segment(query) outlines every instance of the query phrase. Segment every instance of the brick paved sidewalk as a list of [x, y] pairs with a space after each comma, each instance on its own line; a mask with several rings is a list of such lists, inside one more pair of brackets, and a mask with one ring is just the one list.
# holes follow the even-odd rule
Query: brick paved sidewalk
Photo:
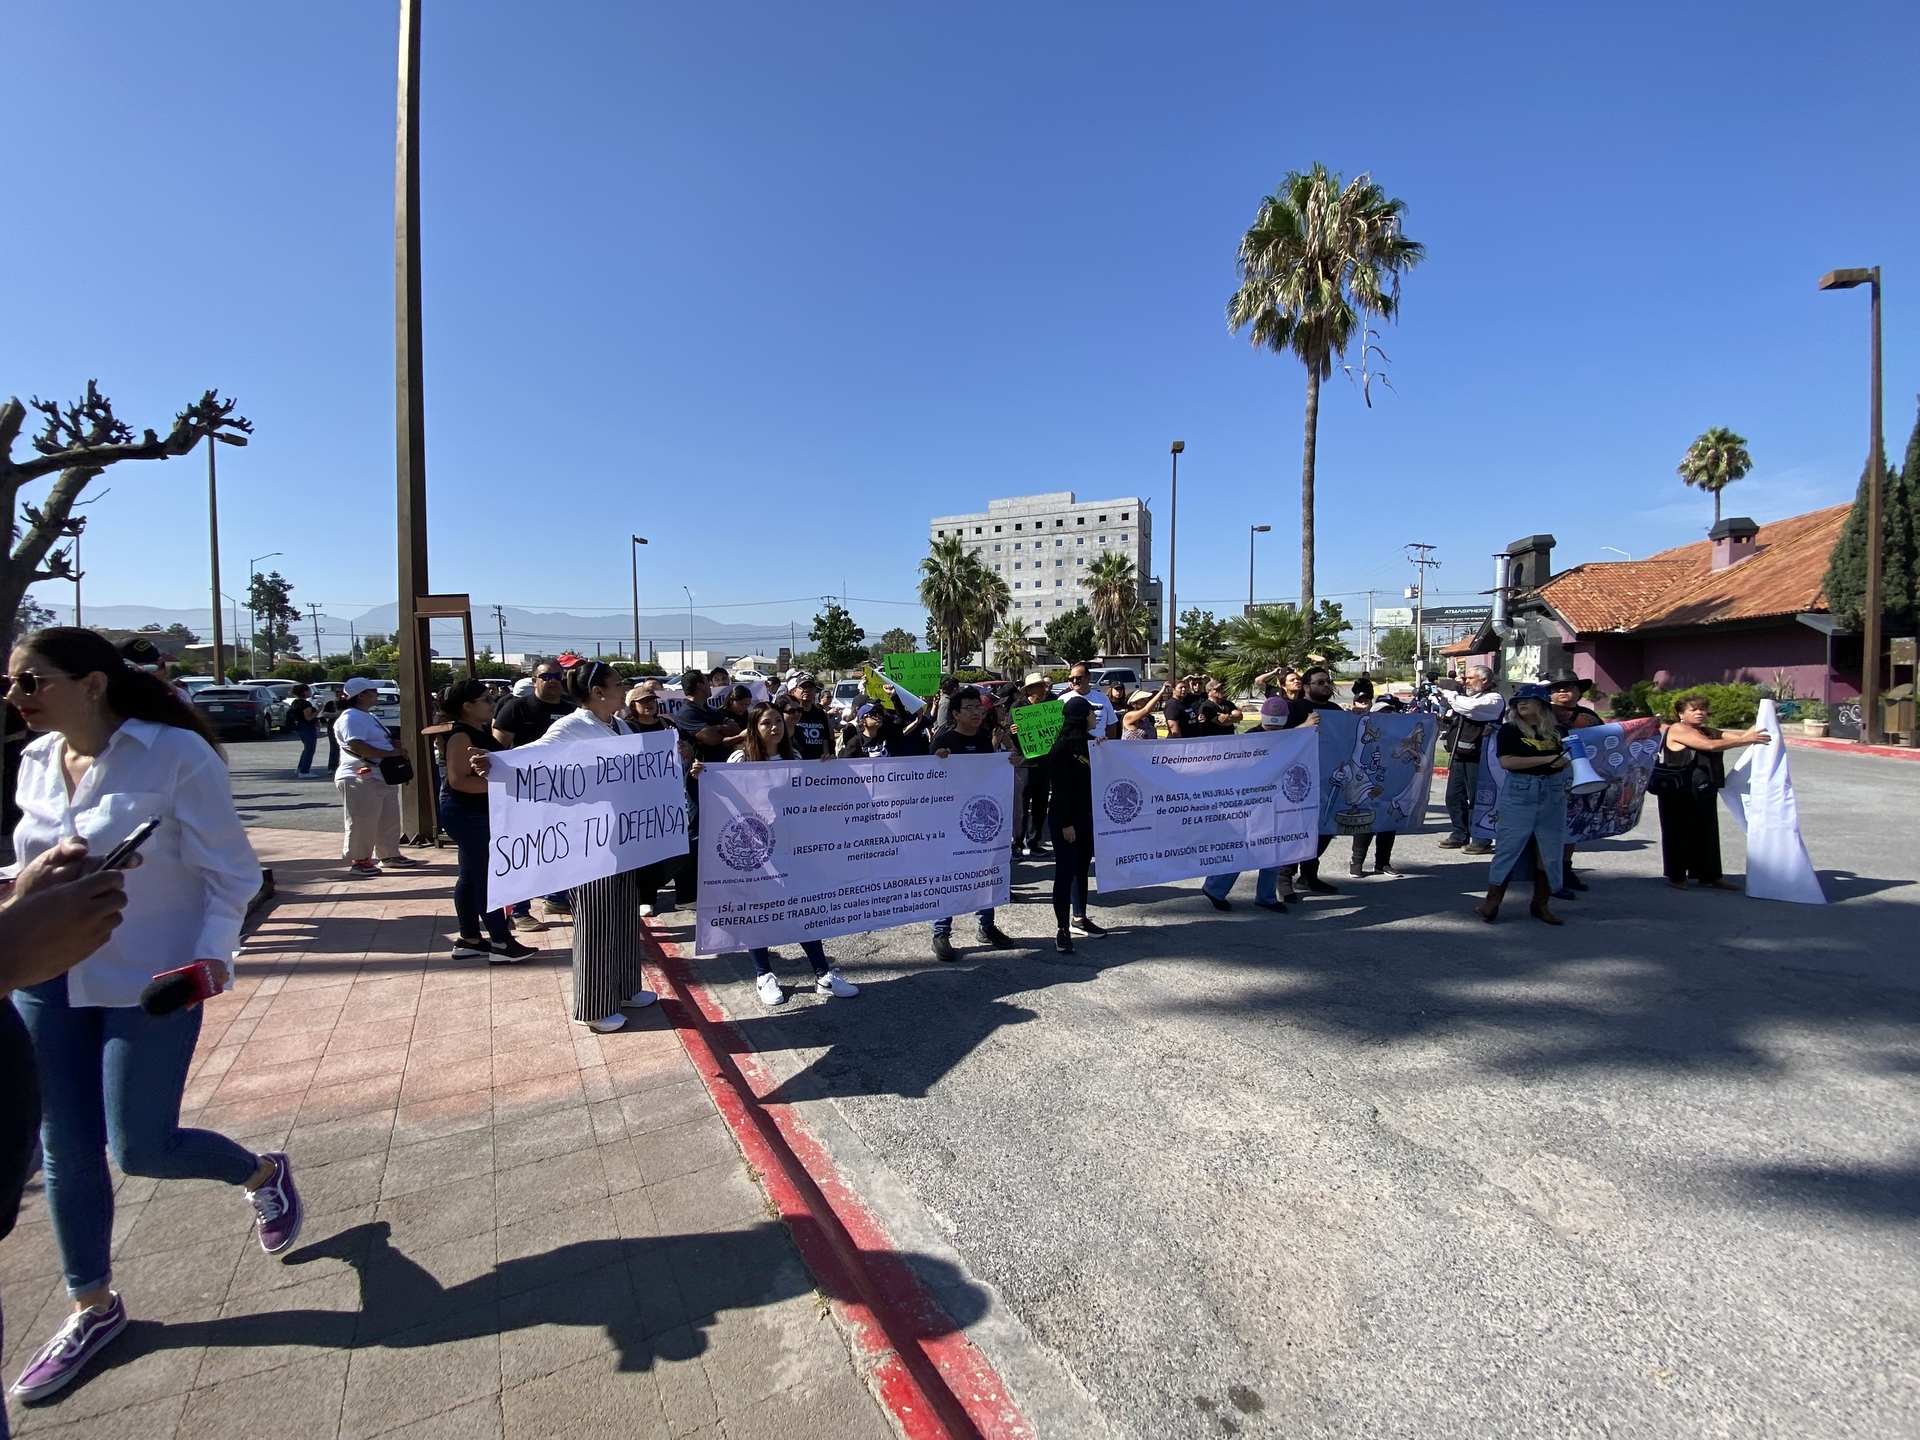
[[[304, 1234], [284, 1264], [259, 1252], [239, 1193], [216, 1183], [121, 1180], [117, 1202], [114, 1279], [135, 1319], [83, 1382], [52, 1403], [9, 1412], [19, 1435], [151, 1440], [193, 1436], [371, 1436], [886, 1437], [895, 1433], [659, 1007], [632, 1013], [625, 1031], [601, 1038], [571, 1024], [565, 928], [552, 931], [543, 957], [510, 968], [450, 959], [452, 852], [440, 851], [429, 869], [374, 881], [339, 880], [338, 839], [300, 831], [254, 830], [255, 848], [275, 870], [281, 894], [250, 938], [236, 990], [211, 1003], [186, 1096], [186, 1122], [220, 1129], [256, 1149], [287, 1149], [308, 1208]], [[67, 1308], [37, 1180], [16, 1233], [0, 1249], [7, 1382]]]

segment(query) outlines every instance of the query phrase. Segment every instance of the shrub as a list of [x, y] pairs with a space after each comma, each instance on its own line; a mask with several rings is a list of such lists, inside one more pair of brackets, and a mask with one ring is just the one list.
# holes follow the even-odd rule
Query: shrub
[[1608, 710], [1610, 718], [1620, 720], [1647, 716], [1653, 713], [1649, 700], [1655, 689], [1652, 682], [1643, 680], [1611, 697]]
[[998, 682], [1000, 676], [990, 671], [974, 669], [955, 671], [952, 678], [962, 685], [974, 685]]
[[309, 662], [295, 661], [283, 661], [269, 672], [268, 678], [310, 684], [327, 678], [327, 671], [324, 665]]
[[1825, 702], [1817, 699], [1798, 700], [1798, 717], [1802, 720], [1825, 724], [1830, 718], [1829, 709]]
[[1680, 690], [1650, 690], [1647, 697], [1650, 711], [1663, 721], [1671, 723], [1675, 717], [1675, 702], [1684, 694], [1705, 695], [1709, 704], [1709, 725], [1721, 729], [1745, 729], [1750, 727], [1757, 716], [1760, 694], [1758, 686], [1745, 683], [1730, 684], [1704, 684]]

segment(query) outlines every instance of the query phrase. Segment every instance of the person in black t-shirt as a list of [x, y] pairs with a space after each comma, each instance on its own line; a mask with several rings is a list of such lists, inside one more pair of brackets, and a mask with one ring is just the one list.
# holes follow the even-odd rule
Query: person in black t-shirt
[[[1046, 755], [1027, 756], [1018, 743], [1009, 743], [1009, 748], [1015, 751], [1013, 849], [1028, 856], [1044, 851], [1047, 841], [1047, 799], [1050, 773]], [[1016, 742], [1021, 710], [1029, 706], [1046, 703], [1051, 700], [1051, 686], [1042, 673], [1032, 672], [1025, 676], [1020, 689], [1006, 712], [1010, 730]]]
[[565, 696], [562, 682], [564, 673], [556, 662], [544, 661], [537, 666], [533, 676], [534, 686], [532, 695], [508, 697], [495, 708], [492, 723], [494, 737], [503, 747], [512, 748], [531, 743], [541, 738], [555, 719], [572, 711], [576, 707]]
[[[1288, 701], [1288, 729], [1311, 723], [1315, 711], [1339, 711], [1342, 707], [1333, 699], [1335, 687], [1331, 670], [1316, 665], [1303, 675], [1304, 697]], [[1295, 899], [1295, 879], [1308, 891], [1319, 894], [1338, 894], [1338, 888], [1320, 878], [1320, 857], [1332, 841], [1333, 836], [1322, 834], [1319, 839], [1315, 858], [1283, 867], [1284, 900]]]
[[1518, 864], [1531, 848], [1534, 856], [1532, 915], [1550, 925], [1562, 924], [1547, 904], [1552, 892], [1561, 886], [1561, 848], [1565, 837], [1569, 759], [1549, 704], [1547, 687], [1533, 683], [1517, 688], [1509, 709], [1509, 719], [1497, 730], [1493, 756], [1508, 775], [1501, 796], [1487, 895], [1475, 912], [1490, 923], [1497, 918], [1501, 901]]
[[836, 743], [834, 719], [818, 704], [819, 688], [814, 676], [802, 673], [790, 682], [786, 695], [776, 699], [776, 705], [788, 714], [790, 730], [795, 750], [805, 760], [833, 759]]
[[733, 741], [744, 729], [739, 719], [709, 704], [710, 692], [707, 676], [696, 670], [689, 670], [681, 677], [685, 702], [673, 716], [673, 722], [694, 746], [697, 759], [704, 763], [725, 763], [735, 747]]
[[1236, 726], [1228, 720], [1213, 700], [1201, 701], [1196, 709], [1190, 711], [1182, 727], [1181, 738], [1200, 738], [1236, 734]]
[[[953, 724], [935, 733], [932, 742], [932, 755], [943, 760], [954, 754], [970, 755], [994, 753], [999, 750], [1001, 737], [987, 721], [987, 707], [980, 690], [968, 685], [957, 690], [953, 696], [950, 709]], [[996, 949], [1009, 948], [1015, 943], [996, 926], [994, 908], [988, 907], [975, 912], [981, 941]], [[933, 920], [932, 943], [935, 959], [951, 962], [956, 957], [950, 941], [953, 916], [944, 916]]]

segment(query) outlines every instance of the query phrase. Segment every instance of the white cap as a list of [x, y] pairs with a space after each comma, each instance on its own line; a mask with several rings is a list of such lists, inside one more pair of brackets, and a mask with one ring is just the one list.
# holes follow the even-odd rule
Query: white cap
[[350, 700], [366, 692], [375, 691], [379, 688], [377, 681], [364, 677], [352, 677], [345, 681], [341, 691], [343, 698]]

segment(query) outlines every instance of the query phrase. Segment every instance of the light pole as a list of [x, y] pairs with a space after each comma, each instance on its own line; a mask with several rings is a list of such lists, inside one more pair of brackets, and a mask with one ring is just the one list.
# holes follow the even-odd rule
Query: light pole
[[683, 584], [683, 590], [687, 594], [689, 626], [688, 640], [682, 666], [683, 671], [693, 668], [692, 655], [694, 635], [693, 592]]
[[[258, 632], [258, 613], [253, 602], [253, 588], [254, 567], [259, 559], [281, 557], [285, 552], [268, 552], [267, 554], [251, 558], [248, 563], [250, 632]], [[258, 658], [255, 646], [256, 633], [249, 633], [249, 669], [258, 671]]]
[[222, 594], [220, 576], [217, 507], [216, 442], [239, 446], [248, 445], [246, 436], [213, 432], [210, 436], [208, 455], [208, 488], [211, 588], [212, 599], [210, 604], [215, 680], [222, 683], [226, 679], [222, 653], [223, 637], [219, 607]]
[[1177, 486], [1178, 460], [1185, 447], [1184, 440], [1175, 440], [1170, 445], [1172, 473], [1169, 538], [1168, 617], [1166, 652], [1167, 656], [1167, 678], [1170, 683], [1177, 677]]
[[633, 651], [635, 663], [641, 663], [637, 575], [637, 548], [648, 543], [647, 539], [637, 536], [630, 536], [630, 558], [632, 563]]
[[1250, 616], [1254, 605], [1255, 588], [1254, 581], [1254, 565], [1255, 561], [1254, 536], [1260, 533], [1269, 533], [1272, 527], [1268, 525], [1250, 526], [1249, 547], [1249, 587], [1248, 612]]
[[1867, 560], [1863, 612], [1862, 707], [1861, 742], [1872, 744], [1880, 738], [1879, 713], [1879, 658], [1883, 602], [1882, 579], [1882, 504], [1881, 305], [1881, 270], [1877, 267], [1837, 269], [1826, 273], [1817, 284], [1820, 290], [1849, 289], [1864, 284], [1870, 285], [1870, 439], [1868, 468]]

